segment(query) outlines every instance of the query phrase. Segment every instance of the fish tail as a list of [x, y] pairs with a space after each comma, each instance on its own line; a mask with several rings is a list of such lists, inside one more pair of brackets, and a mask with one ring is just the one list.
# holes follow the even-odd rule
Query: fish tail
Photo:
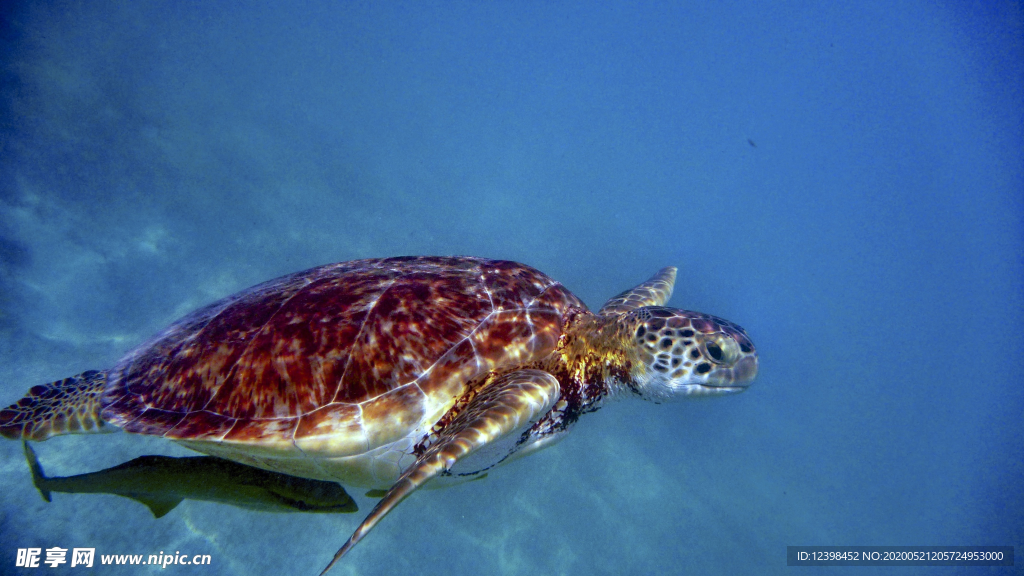
[[26, 458], [31, 471], [33, 483], [40, 493], [45, 501], [51, 502], [51, 494], [44, 484], [47, 479], [35, 453], [27, 441], [23, 441], [23, 446]]
[[100, 416], [102, 393], [107, 381], [107, 371], [88, 371], [75, 376], [47, 384], [35, 386], [19, 401], [0, 411], [0, 435], [10, 439], [19, 439], [41, 441], [56, 435], [78, 433], [106, 432], [109, 427]]

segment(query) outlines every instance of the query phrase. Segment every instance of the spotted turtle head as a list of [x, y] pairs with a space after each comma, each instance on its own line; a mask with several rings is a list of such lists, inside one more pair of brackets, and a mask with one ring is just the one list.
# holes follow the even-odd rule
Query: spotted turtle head
[[744, 391], [751, 383], [758, 372], [758, 359], [754, 345], [741, 327], [725, 320], [706, 314], [659, 306], [639, 307], [622, 317], [635, 360], [632, 364], [630, 389], [647, 399], [661, 402], [693, 397], [719, 395]]

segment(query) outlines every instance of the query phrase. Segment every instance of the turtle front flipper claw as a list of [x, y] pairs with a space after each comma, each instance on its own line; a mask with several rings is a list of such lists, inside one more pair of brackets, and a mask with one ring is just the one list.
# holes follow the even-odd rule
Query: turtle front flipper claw
[[[502, 375], [486, 385], [452, 420], [439, 437], [399, 479], [358, 527], [320, 574], [324, 575], [392, 509], [415, 490], [440, 473], [451, 470], [457, 462], [485, 446], [493, 445], [504, 439], [515, 440], [528, 430], [552, 408], [561, 396], [558, 380], [549, 373], [539, 370], [525, 369]], [[499, 463], [505, 456], [499, 454], [497, 460], [489, 465]]]

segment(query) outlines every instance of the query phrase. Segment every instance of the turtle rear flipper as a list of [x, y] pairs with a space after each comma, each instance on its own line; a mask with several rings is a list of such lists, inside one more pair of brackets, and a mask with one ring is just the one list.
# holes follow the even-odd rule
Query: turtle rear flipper
[[477, 394], [449, 424], [437, 440], [399, 479], [378, 503], [322, 572], [322, 576], [346, 553], [358, 542], [394, 507], [415, 490], [442, 472], [450, 470], [459, 461], [484, 447], [498, 443], [507, 438], [517, 438], [530, 428], [553, 407], [560, 397], [560, 385], [555, 377], [541, 370], [528, 369], [511, 372], [500, 377]]
[[101, 396], [107, 381], [107, 371], [87, 371], [76, 376], [31, 388], [25, 397], [0, 412], [0, 435], [8, 438], [41, 441], [53, 436], [65, 434], [104, 432], [110, 428], [100, 416]]

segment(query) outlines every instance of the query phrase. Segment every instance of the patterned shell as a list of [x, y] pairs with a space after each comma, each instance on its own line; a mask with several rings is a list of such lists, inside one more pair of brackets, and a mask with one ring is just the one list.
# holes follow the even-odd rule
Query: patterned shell
[[122, 359], [111, 371], [102, 402], [104, 419], [129, 431], [187, 441], [231, 443], [246, 451], [280, 455], [300, 449], [307, 454], [342, 456], [360, 454], [435, 423], [451, 406], [472, 379], [491, 370], [533, 361], [553, 352], [559, 338], [564, 314], [572, 307], [586, 306], [560, 284], [534, 269], [514, 262], [467, 258], [408, 257], [354, 261], [318, 267], [263, 283], [189, 314]]

